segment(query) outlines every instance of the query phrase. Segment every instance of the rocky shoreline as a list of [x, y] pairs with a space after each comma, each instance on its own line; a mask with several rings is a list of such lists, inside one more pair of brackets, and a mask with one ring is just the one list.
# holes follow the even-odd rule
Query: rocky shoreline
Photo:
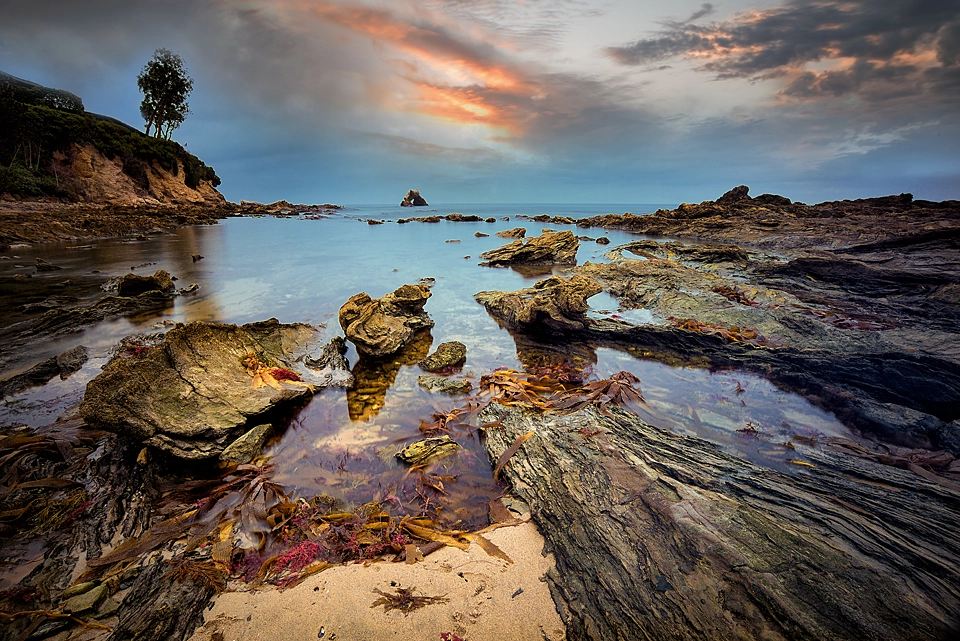
[[[918, 202], [908, 195], [809, 206], [739, 187], [716, 200], [644, 216], [618, 215], [541, 222], [625, 230], [669, 240], [640, 239], [610, 249], [609, 262], [576, 264], [578, 239], [571, 231], [549, 232], [484, 253], [488, 266], [555, 268], [560, 271], [520, 291], [477, 291], [475, 299], [514, 338], [520, 362], [533, 363], [549, 352], [562, 363], [518, 372], [460, 373], [469, 346], [449, 341], [429, 355], [431, 320], [424, 309], [432, 283], [407, 284], [378, 299], [359, 293], [344, 303], [337, 320], [360, 356], [350, 373], [343, 338], [314, 346], [315, 327], [266, 321], [240, 326], [200, 323], [179, 325], [151, 343], [127, 343], [88, 387], [84, 405], [54, 425], [0, 436], [0, 456], [21, 466], [1, 511], [0, 528], [14, 539], [41, 526], [53, 531], [56, 552], [24, 577], [36, 626], [27, 632], [28, 615], [8, 615], [25, 635], [55, 634], [81, 579], [98, 602], [73, 614], [110, 621], [111, 639], [187, 638], [201, 621], [203, 609], [231, 576], [282, 583], [328, 567], [315, 555], [293, 573], [268, 560], [257, 573], [238, 566], [238, 531], [269, 533], [296, 521], [303, 543], [343, 552], [331, 535], [353, 536], [354, 546], [404, 561], [436, 544], [460, 547], [476, 543], [495, 557], [480, 533], [449, 530], [423, 516], [392, 514], [385, 501], [375, 510], [342, 513], [328, 505], [289, 503], [263, 463], [221, 457], [231, 443], [263, 438], [276, 414], [326, 385], [346, 385], [350, 416], [376, 414], [402, 365], [457, 377], [421, 376], [423, 387], [458, 385], [453, 394], [477, 393], [419, 428], [427, 438], [402, 450], [414, 475], [423, 462], [456, 451], [447, 427], [463, 420], [480, 433], [491, 465], [527, 505], [558, 565], [546, 578], [569, 639], [860, 638], [940, 639], [960, 630], [960, 285], [960, 202]], [[679, 437], [626, 411], [643, 400], [642, 383], [626, 373], [591, 382], [582, 367], [599, 348], [616, 350], [637, 359], [756, 373], [836, 414], [858, 438], [776, 437], [748, 425], [737, 431], [763, 448], [781, 451], [791, 474], [757, 467], [699, 438]], [[301, 206], [279, 204], [139, 210], [65, 207], [59, 225], [2, 223], [1, 242], [136, 233], [168, 225], [207, 224], [229, 214], [286, 215]], [[93, 321], [161, 304], [175, 293], [167, 289], [105, 298], [91, 307]], [[6, 349], [62, 330], [61, 309], [8, 335]], [[23, 505], [46, 497], [61, 507], [65, 520], [32, 521]], [[67, 357], [43, 362], [25, 384], [72, 371]], [[587, 300], [602, 291], [616, 299], [619, 309], [593, 314]], [[515, 520], [505, 508], [490, 503], [490, 528]], [[175, 624], [162, 623], [171, 607], [184, 613]], [[175, 565], [160, 560], [160, 549], [176, 555]], [[210, 462], [220, 460], [227, 468], [211, 473]], [[12, 215], [30, 219], [31, 207]]]

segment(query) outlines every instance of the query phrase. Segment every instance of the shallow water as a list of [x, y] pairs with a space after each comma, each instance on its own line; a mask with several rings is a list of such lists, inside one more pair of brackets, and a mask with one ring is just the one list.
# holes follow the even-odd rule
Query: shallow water
[[[164, 323], [200, 320], [242, 323], [275, 317], [284, 322], [326, 323], [326, 336], [340, 334], [335, 313], [349, 297], [363, 290], [377, 298], [404, 284], [428, 278], [436, 279], [426, 309], [435, 322], [431, 346], [457, 339], [468, 346], [463, 376], [474, 380], [498, 367], [517, 369], [558, 365], [583, 370], [595, 381], [625, 369], [637, 375], [647, 403], [633, 408], [647, 421], [681, 434], [698, 435], [756, 463], [783, 469], [792, 452], [781, 446], [794, 434], [850, 436], [848, 430], [830, 414], [760, 378], [736, 372], [715, 373], [691, 367], [674, 367], [613, 349], [576, 346], [551, 353], [551, 346], [519, 347], [472, 297], [485, 289], [512, 290], [532, 285], [538, 278], [509, 269], [480, 267], [479, 253], [508, 243], [494, 232], [522, 225], [532, 237], [544, 229], [570, 228], [515, 219], [518, 213], [580, 216], [606, 212], [649, 211], [657, 206], [481, 206], [415, 209], [362, 206], [328, 218], [232, 218], [215, 225], [132, 239], [112, 239], [14, 248], [3, 255], [0, 272], [6, 326], [31, 315], [19, 307], [68, 290], [84, 304], [102, 294], [99, 285], [132, 269], [143, 275], [163, 268], [178, 278], [179, 288], [197, 282], [200, 291], [176, 298], [167, 309], [100, 323], [86, 331], [30, 348], [0, 376], [6, 376], [80, 343], [91, 348], [91, 361], [70, 378], [8, 398], [0, 408], [0, 425], [43, 425], [80, 400], [85, 383], [96, 375], [116, 341], [131, 333], [164, 331]], [[418, 436], [420, 423], [467, 404], [466, 398], [433, 395], [418, 387], [416, 364], [400, 364], [382, 371], [355, 371], [360, 381], [353, 390], [327, 389], [307, 403], [265, 450], [275, 467], [274, 478], [295, 497], [327, 493], [355, 504], [377, 499], [423, 509], [424, 495], [448, 510], [448, 523], [483, 524], [483, 503], [500, 493], [477, 437], [476, 420], [465, 416], [450, 425], [463, 450], [424, 469], [427, 480], [445, 478], [444, 491], [424, 491], [421, 474], [412, 475], [392, 454]], [[365, 219], [453, 213], [498, 217], [497, 223], [421, 223], [369, 225]], [[582, 242], [578, 262], [601, 261], [611, 248], [639, 237], [624, 232], [574, 229], [578, 235], [610, 237], [611, 245]], [[620, 313], [614, 299], [604, 294], [591, 299], [595, 315], [618, 314], [631, 322], [658, 322], [645, 309]], [[36, 257], [64, 267], [61, 271], [37, 274], [27, 281], [12, 281], [14, 273], [31, 274]], [[70, 279], [70, 288], [56, 287]], [[353, 348], [347, 358], [356, 364]]]

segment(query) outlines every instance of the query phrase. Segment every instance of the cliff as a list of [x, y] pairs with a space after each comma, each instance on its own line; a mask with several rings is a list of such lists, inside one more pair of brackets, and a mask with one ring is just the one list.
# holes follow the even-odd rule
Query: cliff
[[67, 92], [42, 86], [0, 72], [0, 196], [5, 200], [46, 200], [117, 205], [174, 204], [220, 205], [226, 201], [216, 188], [221, 182], [214, 170], [175, 142], [149, 137], [132, 127], [114, 119], [85, 111], [81, 98]]

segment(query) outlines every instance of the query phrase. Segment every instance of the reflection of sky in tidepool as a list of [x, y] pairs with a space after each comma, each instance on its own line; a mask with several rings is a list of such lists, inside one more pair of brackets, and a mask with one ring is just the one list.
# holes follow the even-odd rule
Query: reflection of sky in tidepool
[[[178, 278], [178, 287], [199, 283], [199, 292], [178, 297], [168, 309], [102, 322], [80, 333], [44, 343], [28, 351], [3, 377], [80, 343], [91, 348], [91, 360], [74, 376], [6, 399], [0, 409], [0, 424], [42, 425], [79, 400], [84, 384], [98, 372], [113, 345], [126, 334], [164, 331], [164, 323], [200, 320], [242, 323], [275, 317], [284, 322], [326, 323], [326, 336], [341, 334], [336, 317], [340, 305], [360, 290], [377, 297], [424, 278], [436, 279], [426, 309], [435, 322], [431, 345], [458, 339], [469, 351], [462, 376], [474, 380], [497, 367], [523, 369], [514, 340], [472, 298], [476, 292], [489, 289], [512, 290], [533, 285], [536, 280], [511, 269], [478, 267], [480, 253], [507, 243], [494, 232], [522, 225], [532, 237], [545, 228], [567, 229], [592, 238], [606, 234], [612, 241], [608, 247], [584, 240], [578, 254], [579, 262], [602, 261], [608, 249], [638, 237], [622, 232], [574, 228], [512, 219], [490, 223], [420, 223], [369, 225], [363, 219], [423, 215], [425, 210], [406, 211], [387, 208], [361, 208], [328, 219], [233, 218], [213, 226], [188, 228], [139, 240], [119, 239], [54, 244], [9, 250], [0, 264], [0, 282], [11, 310], [36, 299], [28, 294], [43, 283], [44, 295], [53, 295], [64, 280], [85, 284], [77, 305], [99, 294], [98, 285], [137, 266], [136, 274], [165, 269]], [[831, 415], [757, 377], [736, 373], [712, 373], [701, 369], [672, 367], [621, 351], [580, 347], [577, 358], [591, 367], [592, 377], [603, 378], [623, 369], [637, 374], [648, 404], [635, 408], [647, 422], [681, 433], [704, 437], [739, 455], [762, 464], [781, 467], [789, 452], [780, 446], [792, 435], [848, 435], [847, 430]], [[450, 412], [463, 398], [432, 395], [417, 386], [417, 365], [400, 365], [382, 400], [371, 394], [377, 409], [356, 422], [348, 415], [345, 390], [328, 389], [314, 397], [266, 452], [274, 457], [277, 480], [296, 493], [307, 495], [325, 491], [355, 500], [376, 494], [378, 482], [395, 481], [404, 471], [392, 453], [419, 434], [417, 427], [434, 413]], [[465, 450], [442, 464], [438, 473], [456, 473], [458, 464], [474, 498], [489, 495], [490, 473], [481, 446], [466, 431], [460, 435]], [[615, 299], [604, 293], [591, 299], [593, 316], [616, 315], [632, 322], [656, 321], [647, 310], [618, 311]], [[28, 272], [38, 256], [65, 269], [33, 275], [19, 294], [12, 275]], [[494, 214], [490, 209], [465, 210], [461, 213]], [[351, 347], [347, 357], [354, 365], [357, 352]], [[553, 345], [558, 354], [573, 348]]]

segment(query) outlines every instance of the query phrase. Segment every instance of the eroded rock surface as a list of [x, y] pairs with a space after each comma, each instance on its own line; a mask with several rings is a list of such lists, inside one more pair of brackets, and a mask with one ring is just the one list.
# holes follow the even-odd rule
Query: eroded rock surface
[[534, 287], [513, 292], [487, 291], [477, 293], [474, 298], [486, 307], [489, 313], [508, 327], [533, 332], [565, 332], [586, 330], [588, 324], [587, 313], [589, 309], [588, 298], [603, 290], [598, 283], [583, 276], [576, 275], [569, 279], [554, 276], [537, 282]]
[[240, 326], [198, 322], [173, 327], [156, 345], [127, 351], [109, 362], [101, 373], [88, 384], [79, 414], [92, 426], [125, 435], [184, 459], [206, 459], [218, 456], [226, 446], [273, 408], [309, 396], [314, 390], [308, 385], [285, 380], [279, 375], [269, 384], [257, 386], [250, 365], [257, 362], [257, 369], [296, 368], [295, 360], [308, 350], [316, 339], [317, 328], [303, 324], [285, 325], [272, 319]]
[[359, 353], [366, 356], [381, 357], [396, 353], [410, 340], [416, 331], [432, 327], [434, 324], [423, 308], [431, 294], [429, 286], [421, 284], [406, 284], [379, 299], [374, 299], [362, 292], [353, 296], [339, 310], [339, 322], [347, 339], [355, 344]]
[[151, 276], [145, 276], [129, 273], [120, 278], [117, 284], [117, 295], [125, 297], [130, 297], [137, 296], [144, 293], [154, 291], [166, 294], [172, 294], [175, 289], [175, 285], [169, 273], [162, 269], [157, 271]]
[[842, 442], [811, 445], [795, 442], [794, 457], [805, 459], [793, 475], [756, 467], [699, 439], [672, 435], [616, 408], [603, 415], [591, 407], [568, 415], [546, 414], [493, 404], [479, 418], [498, 426], [485, 430], [485, 447], [494, 462], [522, 435], [536, 432], [504, 466], [504, 475], [527, 504], [558, 564], [546, 577], [572, 640], [591, 639], [888, 639], [920, 640], [954, 638], [960, 630], [960, 509], [960, 493], [948, 481], [883, 464], [883, 453], [859, 452]]
[[575, 265], [579, 241], [572, 231], [551, 232], [546, 231], [540, 236], [528, 239], [524, 241], [518, 240], [499, 248], [482, 253], [481, 258], [485, 260], [483, 265], [494, 266], [525, 265], [546, 265], [550, 264], [567, 265]]

